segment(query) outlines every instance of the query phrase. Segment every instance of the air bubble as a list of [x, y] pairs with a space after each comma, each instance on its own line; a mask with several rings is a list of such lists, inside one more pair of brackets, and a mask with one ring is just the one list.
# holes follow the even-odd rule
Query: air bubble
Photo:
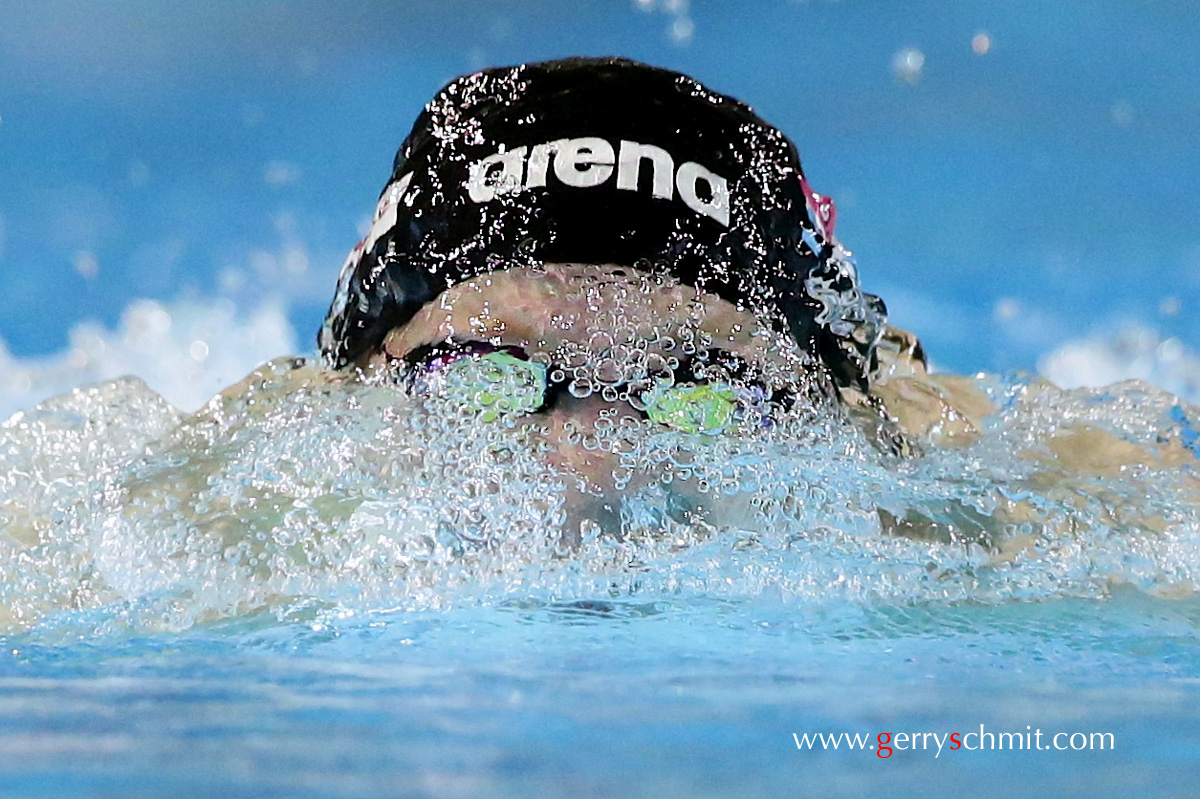
[[595, 378], [600, 384], [614, 385], [618, 383], [623, 379], [624, 373], [624, 365], [613, 358], [609, 357], [600, 360], [597, 364], [594, 372]]
[[586, 380], [576, 378], [568, 386], [569, 393], [576, 398], [581, 399], [590, 396], [593, 392], [593, 386]]

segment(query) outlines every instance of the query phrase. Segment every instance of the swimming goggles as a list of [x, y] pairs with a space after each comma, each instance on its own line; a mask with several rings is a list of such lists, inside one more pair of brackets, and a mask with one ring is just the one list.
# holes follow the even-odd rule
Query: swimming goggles
[[[407, 367], [404, 381], [415, 395], [444, 398], [464, 408], [476, 410], [483, 421], [537, 413], [550, 409], [569, 386], [564, 370], [533, 360], [519, 347], [493, 345], [477, 341], [463, 342], [451, 341], [418, 348], [403, 359]], [[605, 390], [600, 395], [609, 400], [627, 399], [632, 407], [654, 422], [688, 434], [716, 435], [747, 424], [756, 427], [770, 426], [769, 406], [775, 399], [761, 384], [741, 379], [747, 368], [743, 360], [721, 350], [712, 350], [703, 358], [692, 357], [680, 363], [673, 375], [654, 377], [641, 389]], [[706, 378], [712, 364], [719, 364], [721, 374], [732, 376], [735, 382]]]

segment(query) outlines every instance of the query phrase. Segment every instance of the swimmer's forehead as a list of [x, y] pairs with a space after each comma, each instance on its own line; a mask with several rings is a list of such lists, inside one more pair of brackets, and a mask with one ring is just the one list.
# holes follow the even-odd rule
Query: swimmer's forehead
[[486, 340], [494, 343], [520, 346], [528, 352], [552, 352], [571, 347], [599, 350], [617, 343], [652, 352], [690, 338], [705, 349], [715, 348], [732, 352], [752, 363], [799, 357], [799, 351], [790, 340], [774, 331], [762, 318], [722, 298], [683, 284], [672, 277], [623, 266], [568, 263], [555, 263], [534, 267], [519, 267], [479, 276], [450, 288], [387, 336], [383, 348], [390, 357], [401, 358], [422, 346], [449, 340]]

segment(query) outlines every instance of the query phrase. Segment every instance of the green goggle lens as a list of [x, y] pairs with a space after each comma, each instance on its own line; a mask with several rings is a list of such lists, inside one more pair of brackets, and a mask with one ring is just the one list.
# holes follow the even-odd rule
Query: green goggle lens
[[646, 414], [653, 421], [683, 432], [710, 435], [719, 435], [730, 425], [737, 407], [737, 397], [732, 387], [722, 383], [704, 383], [696, 385], [656, 387], [643, 395], [642, 400], [646, 406]]
[[[482, 349], [483, 345], [466, 345], [450, 351], [435, 351], [425, 360], [414, 361], [417, 390], [422, 394], [439, 396], [478, 414], [481, 419], [488, 422], [504, 417], [534, 413], [545, 408], [552, 389], [545, 364], [527, 359], [519, 349]], [[741, 414], [760, 404], [765, 397], [755, 397], [724, 382], [675, 383], [664, 379], [638, 397], [648, 418], [657, 423], [687, 434], [719, 435], [729, 429]]]
[[467, 407], [478, 409], [483, 421], [493, 421], [504, 415], [522, 415], [537, 411], [545, 404], [547, 384], [547, 369], [543, 364], [523, 359], [503, 351], [494, 351], [477, 356], [459, 358], [439, 370], [440, 394]]

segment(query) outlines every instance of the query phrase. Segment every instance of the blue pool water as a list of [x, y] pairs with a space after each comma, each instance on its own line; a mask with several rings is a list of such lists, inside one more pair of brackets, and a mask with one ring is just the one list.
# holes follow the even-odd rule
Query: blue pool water
[[[0, 667], [1, 780], [7, 796], [651, 796], [930, 795], [1194, 796], [1197, 773], [1197, 602], [1157, 600], [1129, 591], [1110, 598], [996, 606], [801, 609], [760, 599], [721, 602], [689, 596], [596, 608], [509, 606], [379, 615], [320, 631], [253, 618], [180, 634], [50, 644], [10, 639]], [[886, 760], [869, 751], [798, 751], [792, 733], [852, 732], [969, 732], [983, 724], [996, 733], [1042, 729], [1046, 745], [1056, 732], [1112, 732], [1113, 751], [937, 751], [896, 751]]]

